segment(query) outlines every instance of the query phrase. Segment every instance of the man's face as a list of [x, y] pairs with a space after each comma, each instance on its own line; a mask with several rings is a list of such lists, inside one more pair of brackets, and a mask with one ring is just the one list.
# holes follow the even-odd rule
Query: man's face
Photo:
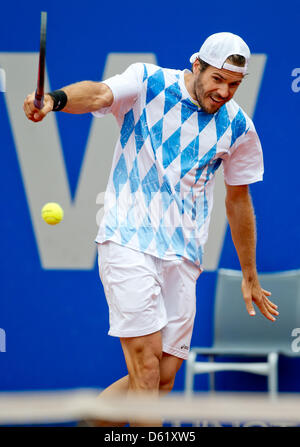
[[204, 111], [211, 114], [217, 112], [221, 106], [227, 102], [232, 98], [243, 78], [243, 74], [241, 73], [231, 71], [224, 69], [220, 69], [210, 66], [206, 68], [207, 69], [200, 73], [200, 65], [199, 61], [195, 61], [193, 69], [194, 77], [194, 95], [199, 104]]

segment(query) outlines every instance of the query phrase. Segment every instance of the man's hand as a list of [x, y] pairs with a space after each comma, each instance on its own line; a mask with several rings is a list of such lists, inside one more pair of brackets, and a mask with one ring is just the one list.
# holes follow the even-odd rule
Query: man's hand
[[273, 315], [279, 315], [279, 312], [275, 309], [279, 308], [266, 297], [271, 296], [271, 292], [268, 291], [261, 288], [259, 281], [257, 279], [249, 281], [243, 278], [241, 288], [244, 299], [248, 313], [252, 316], [256, 315], [254, 308], [253, 303], [255, 303], [263, 315], [268, 319], [272, 321], [276, 321]]
[[261, 288], [258, 277], [256, 267], [256, 233], [254, 212], [250, 195], [248, 185], [244, 185], [234, 186], [226, 184], [227, 191], [226, 200], [226, 207], [227, 215], [231, 231], [233, 241], [239, 258], [243, 274], [242, 287], [242, 292], [248, 313], [252, 316], [256, 314], [253, 305], [255, 303], [263, 315], [271, 321], [275, 321], [274, 315], [278, 316], [277, 306], [268, 299], [271, 293]]
[[42, 121], [47, 114], [52, 111], [53, 107], [53, 99], [50, 95], [46, 94], [44, 97], [44, 105], [42, 109], [37, 109], [34, 104], [35, 95], [35, 91], [33, 93], [27, 96], [24, 102], [23, 107], [25, 113], [28, 119], [32, 121], [37, 122]]

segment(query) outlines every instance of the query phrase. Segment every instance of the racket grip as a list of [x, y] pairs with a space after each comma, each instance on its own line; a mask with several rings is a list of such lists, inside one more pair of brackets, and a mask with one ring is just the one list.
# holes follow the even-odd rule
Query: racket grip
[[44, 102], [44, 98], [42, 94], [42, 96], [37, 94], [37, 91], [35, 94], [34, 105], [35, 107], [39, 109], [39, 110], [43, 108]]

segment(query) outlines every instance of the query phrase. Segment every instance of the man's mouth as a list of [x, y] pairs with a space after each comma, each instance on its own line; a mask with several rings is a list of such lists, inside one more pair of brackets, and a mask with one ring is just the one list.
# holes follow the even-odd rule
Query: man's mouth
[[210, 99], [215, 103], [217, 104], [221, 104], [225, 101], [221, 99], [217, 99], [212, 96], [210, 96]]

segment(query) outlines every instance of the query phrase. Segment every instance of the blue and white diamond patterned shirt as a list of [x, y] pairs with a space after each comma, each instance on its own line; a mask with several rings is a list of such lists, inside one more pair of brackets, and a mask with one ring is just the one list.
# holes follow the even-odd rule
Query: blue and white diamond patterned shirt
[[203, 248], [206, 241], [213, 202], [214, 175], [222, 163], [226, 183], [233, 185], [249, 184], [261, 180], [263, 173], [263, 160], [260, 142], [252, 121], [233, 99], [222, 106], [216, 114], [208, 114], [194, 103], [185, 86], [184, 71], [163, 68], [150, 64], [135, 63], [123, 73], [104, 81], [112, 90], [114, 98], [113, 105], [93, 113], [99, 117], [111, 112], [116, 118], [120, 128], [120, 136], [115, 149], [111, 171], [105, 196], [104, 213], [95, 242], [102, 243], [107, 240], [168, 260], [184, 257], [202, 269]]

